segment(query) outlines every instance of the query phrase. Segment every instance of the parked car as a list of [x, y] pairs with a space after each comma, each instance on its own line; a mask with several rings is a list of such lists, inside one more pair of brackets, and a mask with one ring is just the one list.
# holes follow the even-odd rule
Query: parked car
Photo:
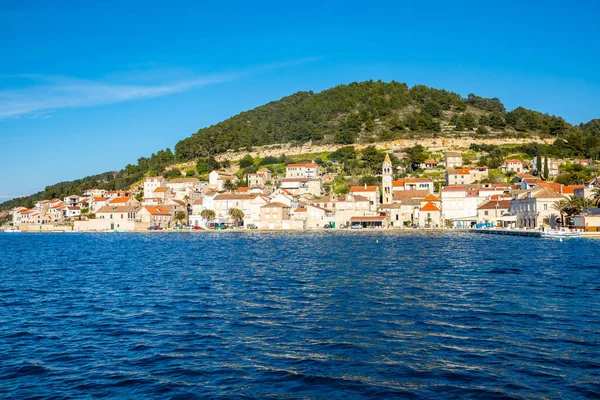
[[213, 228], [216, 230], [223, 230], [227, 228], [226, 225], [222, 224], [218, 225], [217, 225]]
[[247, 229], [258, 229], [258, 226], [254, 224], [249, 224], [245, 227], [247, 227]]
[[194, 226], [192, 229], [196, 231], [204, 230], [205, 229], [199, 226]]
[[163, 228], [159, 226], [155, 225], [148, 227], [148, 230], [162, 230]]
[[351, 229], [363, 229], [363, 228], [362, 224], [353, 224], [351, 227]]

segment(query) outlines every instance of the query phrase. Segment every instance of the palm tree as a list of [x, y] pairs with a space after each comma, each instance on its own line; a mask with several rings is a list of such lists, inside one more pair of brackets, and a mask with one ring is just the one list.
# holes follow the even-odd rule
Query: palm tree
[[592, 191], [594, 193], [591, 199], [594, 205], [595, 204], [596, 206], [600, 206], [600, 188], [597, 188]]
[[210, 219], [211, 220], [215, 219], [216, 215], [215, 211], [209, 209], [205, 209], [200, 213], [201, 217], [205, 219], [207, 223]]
[[227, 179], [224, 183], [223, 187], [226, 191], [230, 192], [236, 189], [236, 186], [231, 180]]
[[586, 200], [582, 197], [574, 196], [570, 196], [568, 200], [567, 199], [568, 205], [568, 206], [566, 210], [565, 210], [568, 216], [570, 216], [578, 214], [585, 208], [587, 204]]
[[569, 206], [569, 202], [566, 200], [560, 200], [556, 202], [555, 202], [552, 207], [557, 211], [560, 213], [561, 222], [561, 226], [564, 226], [564, 215], [566, 211]]
[[231, 208], [228, 213], [230, 217], [236, 224], [236, 226], [239, 226], [239, 222], [244, 218], [244, 213], [242, 210], [235, 208]]
[[183, 211], [177, 211], [175, 214], [174, 218], [175, 222], [177, 222], [181, 223], [181, 222], [186, 220], [187, 218], [187, 214]]

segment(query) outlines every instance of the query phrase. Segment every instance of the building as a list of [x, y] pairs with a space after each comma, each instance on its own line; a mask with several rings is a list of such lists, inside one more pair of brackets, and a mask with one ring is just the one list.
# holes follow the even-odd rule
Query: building
[[523, 172], [523, 163], [521, 160], [517, 159], [506, 159], [504, 163], [500, 166], [500, 170], [504, 173], [512, 173], [519, 174]]
[[370, 206], [370, 211], [376, 211], [378, 206], [380, 202], [379, 189], [377, 186], [367, 186], [366, 184], [363, 186], [351, 186], [349, 193], [354, 196], [358, 195], [367, 198], [369, 202]]
[[277, 230], [284, 229], [290, 229], [290, 214], [291, 206], [278, 202], [272, 202], [264, 205], [260, 208], [260, 228], [265, 229]]
[[463, 163], [462, 155], [461, 153], [453, 152], [447, 152], [445, 156], [445, 162], [446, 168], [458, 168], [462, 167]]
[[434, 193], [434, 181], [430, 178], [404, 178], [394, 181], [392, 184], [392, 191], [415, 190], [426, 190], [430, 193]]
[[477, 190], [468, 189], [464, 186], [447, 186], [442, 188], [441, 192], [442, 210], [442, 219], [447, 220], [452, 222], [453, 226], [465, 228], [477, 222], [477, 208], [485, 199], [479, 198]]
[[157, 199], [160, 203], [164, 202], [174, 197], [173, 191], [172, 188], [165, 186], [157, 188], [156, 188], [153, 194], [152, 198], [153, 198]]
[[131, 230], [135, 229], [135, 225], [136, 217], [139, 207], [129, 206], [112, 206], [108, 205], [100, 208], [96, 213], [96, 217], [94, 220], [86, 221], [90, 227], [89, 229], [104, 230], [113, 230], [117, 229], [124, 230]]
[[127, 206], [136, 207], [140, 205], [139, 201], [132, 197], [118, 197], [111, 199], [108, 203], [108, 207]]
[[[552, 158], [548, 158], [548, 172], [549, 176], [558, 176], [559, 172], [559, 160]], [[541, 156], [541, 161], [542, 171], [537, 171], [537, 156], [534, 156], [531, 162], [531, 169], [535, 175], [536, 174], [541, 175], [543, 172], [545, 166], [546, 158], [545, 156]]]
[[270, 170], [266, 168], [261, 168], [255, 173], [249, 173], [244, 175], [244, 180], [245, 178], [246, 183], [249, 187], [256, 186], [264, 186], [268, 183], [271, 183], [272, 179], [272, 174]]
[[463, 168], [456, 169], [452, 168], [447, 168], [446, 173], [446, 186], [466, 185], [471, 184], [471, 177], [469, 169]]
[[290, 192], [296, 196], [307, 194], [314, 196], [321, 196], [323, 192], [320, 178], [314, 179], [302, 177], [298, 178], [283, 178], [281, 182], [281, 188], [286, 190]]
[[440, 208], [430, 201], [423, 204], [420, 209], [419, 216], [419, 227], [427, 227], [436, 228], [441, 227], [441, 212]]
[[143, 196], [145, 198], [154, 197], [154, 193], [157, 188], [166, 186], [166, 182], [162, 176], [158, 176], [156, 177], [148, 177], [144, 179]]
[[536, 189], [527, 191], [516, 195], [511, 201], [510, 212], [516, 215], [516, 223], [517, 227], [535, 228], [539, 228], [546, 224], [555, 225], [557, 216], [560, 219], [559, 212], [552, 207], [556, 202], [566, 199], [566, 197], [548, 188], [542, 187]]
[[170, 227], [173, 220], [173, 216], [171, 212], [167, 207], [153, 206], [143, 206], [137, 213], [137, 220], [144, 223], [149, 223], [147, 224], [163, 227]]
[[168, 181], [166, 184], [167, 187], [171, 189], [174, 198], [180, 200], [184, 200], [184, 198], [189, 197], [190, 190], [198, 187], [199, 183], [199, 180], [195, 178], [179, 178]]
[[382, 204], [392, 204], [393, 198], [392, 192], [393, 186], [393, 172], [391, 160], [388, 154], [386, 152], [385, 158], [383, 162], [382, 169]]
[[288, 164], [286, 167], [286, 178], [305, 178], [314, 179], [319, 178], [320, 174], [319, 166], [315, 163], [308, 163], [304, 164]]
[[221, 223], [225, 223], [229, 222], [229, 211], [234, 208], [241, 210], [244, 214], [243, 221], [244, 225], [252, 224], [259, 225], [261, 220], [260, 213], [260, 207], [268, 203], [268, 197], [264, 195], [252, 194], [225, 193], [216, 195], [212, 201], [213, 204], [217, 222]]
[[508, 215], [510, 212], [510, 206], [511, 200], [499, 197], [495, 199], [487, 200], [478, 206], [477, 211], [477, 223], [492, 223], [497, 226], [506, 227], [514, 227], [516, 223], [516, 216]]

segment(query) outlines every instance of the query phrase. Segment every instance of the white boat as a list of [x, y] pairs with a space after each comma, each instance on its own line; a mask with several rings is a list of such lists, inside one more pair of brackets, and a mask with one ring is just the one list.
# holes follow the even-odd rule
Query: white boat
[[566, 230], [563, 228], [561, 228], [557, 230], [553, 230], [545, 231], [541, 233], [541, 237], [546, 238], [576, 238], [580, 237], [580, 234], [576, 233], [570, 233]]
[[20, 233], [21, 231], [17, 228], [8, 228], [3, 231], [6, 233]]

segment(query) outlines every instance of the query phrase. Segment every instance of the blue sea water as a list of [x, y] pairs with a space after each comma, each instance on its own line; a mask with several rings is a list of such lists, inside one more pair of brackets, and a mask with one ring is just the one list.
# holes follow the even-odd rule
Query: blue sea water
[[573, 239], [563, 241], [469, 234], [324, 233], [73, 234], [0, 234], [0, 398], [346, 398], [591, 398], [600, 396], [600, 240]]

